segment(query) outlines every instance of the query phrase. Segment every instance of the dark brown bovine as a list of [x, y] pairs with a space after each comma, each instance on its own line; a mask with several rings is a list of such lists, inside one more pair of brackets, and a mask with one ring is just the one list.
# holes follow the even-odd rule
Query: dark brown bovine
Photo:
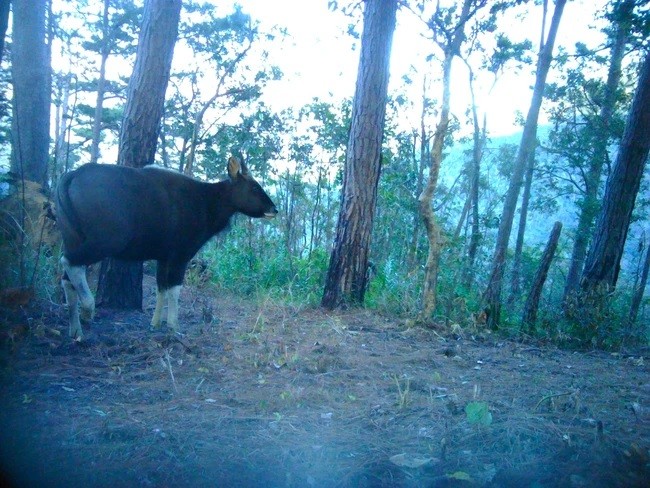
[[85, 318], [92, 319], [95, 303], [86, 281], [85, 266], [109, 257], [127, 260], [157, 260], [157, 298], [156, 307], [151, 324], [159, 328], [165, 300], [169, 296], [167, 325], [176, 331], [178, 325], [178, 299], [186, 267], [189, 261], [210, 238], [227, 227], [231, 217], [237, 212], [256, 218], [273, 218], [277, 213], [277, 209], [267, 194], [249, 174], [245, 166], [232, 156], [228, 162], [229, 179], [216, 183], [200, 182], [177, 172], [153, 166], [138, 169], [114, 165], [88, 164], [63, 176], [57, 190], [57, 221], [63, 237], [64, 247], [62, 262], [65, 273], [62, 283], [70, 311], [70, 337], [81, 339], [82, 333], [78, 303]]

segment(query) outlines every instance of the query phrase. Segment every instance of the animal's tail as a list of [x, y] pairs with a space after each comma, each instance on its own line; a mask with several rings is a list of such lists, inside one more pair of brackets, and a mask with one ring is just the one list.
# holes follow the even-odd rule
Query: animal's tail
[[57, 188], [56, 198], [57, 214], [61, 225], [65, 225], [72, 232], [73, 232], [78, 240], [85, 240], [85, 235], [79, 217], [70, 199], [69, 193], [69, 189], [76, 172], [72, 172], [64, 175], [61, 179]]

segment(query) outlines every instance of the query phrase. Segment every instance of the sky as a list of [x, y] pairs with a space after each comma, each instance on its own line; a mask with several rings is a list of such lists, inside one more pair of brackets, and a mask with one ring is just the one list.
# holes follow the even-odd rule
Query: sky
[[[222, 15], [231, 13], [236, 3], [258, 23], [260, 32], [271, 32], [277, 26], [286, 28], [288, 35], [257, 47], [269, 51], [269, 62], [280, 67], [284, 75], [281, 80], [270, 82], [263, 90], [263, 101], [273, 109], [300, 108], [315, 98], [336, 104], [354, 95], [359, 53], [359, 42], [347, 33], [349, 24], [354, 21], [341, 12], [328, 10], [328, 0], [207, 0], [215, 3]], [[428, 96], [435, 100], [440, 98], [441, 86], [436, 82], [440, 75], [439, 61], [425, 62], [426, 55], [437, 52], [431, 41], [422, 37], [426, 30], [421, 21], [403, 7], [397, 12], [397, 25], [393, 40], [389, 95], [405, 94], [413, 103], [413, 108], [406, 107], [400, 112], [397, 123], [401, 130], [408, 130], [419, 125], [422, 80], [425, 75], [432, 82]], [[520, 128], [516, 121], [518, 112], [525, 114], [529, 106], [534, 79], [533, 67], [528, 67], [520, 72], [511, 69], [504, 73], [493, 91], [488, 93], [487, 83], [479, 83], [476, 89], [480, 112], [487, 112], [488, 131], [491, 136], [507, 135], [519, 132]], [[582, 41], [593, 47], [603, 42], [603, 36], [596, 30], [590, 29], [596, 12], [606, 4], [607, 0], [569, 0], [561, 24], [557, 44], [572, 52], [577, 41]], [[501, 25], [508, 25], [508, 35], [515, 41], [530, 39], [537, 45], [540, 34], [542, 8], [531, 2], [530, 6], [522, 7], [503, 21]], [[452, 113], [463, 121], [469, 104], [469, 95], [466, 66], [456, 58], [452, 76]], [[133, 67], [116, 57], [110, 57], [107, 69], [110, 78], [129, 75]], [[66, 64], [74, 61], [54, 51], [54, 62], [59, 70], [67, 71]], [[116, 145], [102, 148], [103, 160], [115, 160]], [[187, 62], [177, 48], [174, 62]], [[414, 82], [406, 87], [403, 78], [407, 74]], [[464, 126], [465, 135], [470, 131], [469, 126]], [[443, 5], [453, 0], [439, 0]], [[554, 74], [552, 70], [548, 79], [553, 80]], [[363, 27], [359, 21], [357, 31]], [[340, 0], [341, 5], [349, 0]], [[544, 123], [543, 112], [540, 123]]]
[[[245, 12], [260, 23], [260, 30], [269, 30], [275, 25], [285, 26], [291, 37], [270, 48], [270, 61], [278, 65], [285, 74], [283, 79], [270, 85], [265, 91], [265, 100], [273, 107], [279, 109], [309, 103], [314, 97], [334, 102], [353, 95], [357, 72], [359, 51], [356, 41], [346, 33], [350, 20], [340, 12], [328, 10], [328, 0], [237, 0]], [[427, 65], [423, 58], [436, 49], [422, 37], [422, 24], [409, 12], [401, 9], [398, 14], [391, 59], [391, 77], [389, 92], [393, 94], [403, 88], [402, 77], [408, 74], [415, 80], [407, 94], [415, 101], [421, 98], [422, 77], [425, 72], [430, 79], [435, 79], [440, 72], [435, 60]], [[488, 125], [491, 135], [503, 135], [517, 132], [516, 115], [518, 111], [525, 114], [529, 105], [534, 75], [531, 67], [521, 72], [510, 71], [505, 73], [493, 91], [489, 95], [487, 85], [477, 88], [480, 110], [488, 112]], [[604, 39], [599, 31], [590, 28], [594, 23], [594, 14], [607, 4], [607, 0], [572, 0], [566, 5], [556, 44], [572, 52], [577, 41], [597, 46]], [[536, 47], [540, 36], [542, 8], [532, 4], [519, 9], [517, 18], [513, 13], [501, 25], [508, 25], [508, 34], [514, 40], [531, 39]], [[469, 102], [469, 94], [466, 68], [460, 60], [456, 60], [453, 69], [452, 111], [462, 118]], [[417, 111], [405, 114], [404, 124], [419, 126]], [[434, 84], [429, 95], [433, 98], [439, 98], [440, 86]], [[234, 3], [221, 1], [217, 3], [227, 9]], [[412, 66], [417, 66], [418, 73], [414, 75]]]

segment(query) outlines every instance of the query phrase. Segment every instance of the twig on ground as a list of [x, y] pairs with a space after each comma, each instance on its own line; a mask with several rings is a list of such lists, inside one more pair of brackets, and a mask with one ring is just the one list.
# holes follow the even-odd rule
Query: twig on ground
[[542, 403], [553, 398], [555, 398], [563, 396], [569, 396], [573, 395], [577, 392], [575, 391], [569, 391], [571, 392], [566, 392], [544, 396], [542, 399], [540, 399], [532, 411], [536, 411]]
[[169, 349], [165, 349], [165, 357], [166, 365], [170, 374], [170, 376], [174, 390], [175, 393], [178, 393], [178, 391], [174, 376], [170, 358]]

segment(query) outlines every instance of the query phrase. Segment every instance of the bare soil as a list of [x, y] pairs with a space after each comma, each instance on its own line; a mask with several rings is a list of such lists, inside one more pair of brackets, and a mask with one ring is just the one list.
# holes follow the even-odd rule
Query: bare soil
[[[0, 464], [3, 482], [11, 486], [121, 487], [126, 486], [412, 487], [473, 486], [510, 487], [650, 487], [650, 397], [649, 352], [621, 353], [564, 351], [548, 345], [515, 342], [479, 331], [450, 335], [431, 329], [406, 327], [402, 320], [359, 310], [330, 313], [320, 309], [291, 308], [268, 300], [258, 303], [219, 294], [209, 289], [185, 288], [181, 296], [182, 336], [148, 330], [153, 306], [153, 281], [147, 277], [145, 312], [121, 312], [99, 309], [83, 343], [71, 342], [67, 337], [67, 313], [61, 305], [45, 302], [0, 309]], [[471, 408], [486, 404], [490, 414], [473, 420]]]

